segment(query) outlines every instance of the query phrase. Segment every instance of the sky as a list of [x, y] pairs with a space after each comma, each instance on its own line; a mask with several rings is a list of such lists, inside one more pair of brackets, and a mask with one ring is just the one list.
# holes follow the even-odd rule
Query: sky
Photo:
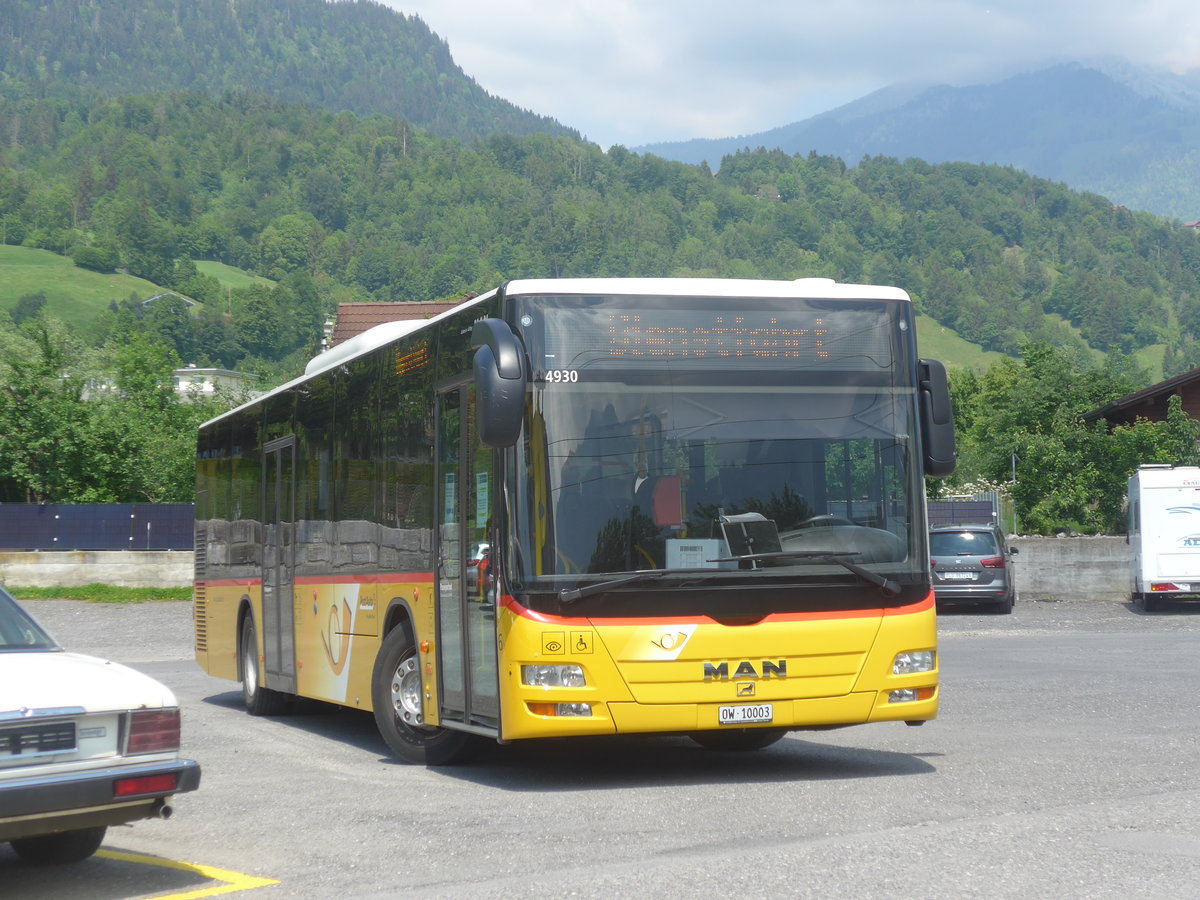
[[808, 118], [895, 83], [982, 83], [1049, 63], [1112, 57], [1182, 73], [1200, 67], [1200, 5], [1193, 0], [881, 0], [634, 0], [382, 0], [386, 5], [419, 18], [447, 43], [457, 64], [487, 92], [573, 128], [602, 147], [752, 134]]

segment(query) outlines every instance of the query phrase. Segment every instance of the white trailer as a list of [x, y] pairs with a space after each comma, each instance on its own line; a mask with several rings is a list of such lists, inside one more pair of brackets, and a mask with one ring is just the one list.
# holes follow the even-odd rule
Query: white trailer
[[1200, 599], [1200, 467], [1149, 464], [1140, 466], [1128, 481], [1129, 541], [1132, 552], [1132, 597], [1135, 604], [1148, 611], [1159, 608], [1163, 599]]

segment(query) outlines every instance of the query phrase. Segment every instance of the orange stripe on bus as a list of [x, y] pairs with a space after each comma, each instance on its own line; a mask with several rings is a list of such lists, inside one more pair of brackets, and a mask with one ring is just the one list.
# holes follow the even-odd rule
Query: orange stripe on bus
[[[691, 623], [702, 619], [717, 625], [718, 621], [706, 616], [652, 617], [635, 618], [631, 617], [572, 617], [551, 615], [530, 610], [519, 603], [510, 595], [502, 595], [501, 606], [518, 616], [537, 622], [588, 625], [641, 625]], [[762, 618], [762, 623], [863, 618], [918, 614], [930, 609], [934, 602], [932, 590], [923, 600], [900, 607], [841, 610], [831, 610], [808, 612], [775, 613]]]

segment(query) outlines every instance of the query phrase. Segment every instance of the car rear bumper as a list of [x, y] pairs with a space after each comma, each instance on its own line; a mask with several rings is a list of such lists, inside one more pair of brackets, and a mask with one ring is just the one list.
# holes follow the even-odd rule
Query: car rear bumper
[[[164, 801], [174, 794], [195, 790], [199, 786], [201, 771], [199, 764], [191, 760], [174, 759], [131, 765], [116, 765], [103, 768], [11, 779], [0, 779], [0, 841], [93, 826], [118, 824], [170, 813]], [[117, 796], [117, 782], [127, 783], [133, 779], [160, 779], [173, 777], [173, 786]]]
[[977, 588], [971, 589], [958, 587], [952, 588], [945, 588], [935, 587], [934, 591], [936, 603], [969, 603], [992, 604], [1008, 601], [1006, 600], [1013, 595], [1006, 587], [999, 587]]

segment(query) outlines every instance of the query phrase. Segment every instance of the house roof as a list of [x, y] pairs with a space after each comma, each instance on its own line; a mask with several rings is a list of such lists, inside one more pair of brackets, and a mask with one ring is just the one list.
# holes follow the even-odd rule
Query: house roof
[[1087, 422], [1110, 417], [1114, 414], [1130, 413], [1140, 406], [1147, 405], [1159, 400], [1163, 400], [1176, 393], [1184, 386], [1200, 381], [1200, 368], [1195, 368], [1138, 391], [1116, 399], [1101, 407], [1083, 414], [1082, 418]]
[[335, 346], [384, 322], [427, 319], [458, 305], [460, 301], [437, 301], [433, 302], [352, 302], [339, 304], [334, 328], [330, 341], [330, 346]]

